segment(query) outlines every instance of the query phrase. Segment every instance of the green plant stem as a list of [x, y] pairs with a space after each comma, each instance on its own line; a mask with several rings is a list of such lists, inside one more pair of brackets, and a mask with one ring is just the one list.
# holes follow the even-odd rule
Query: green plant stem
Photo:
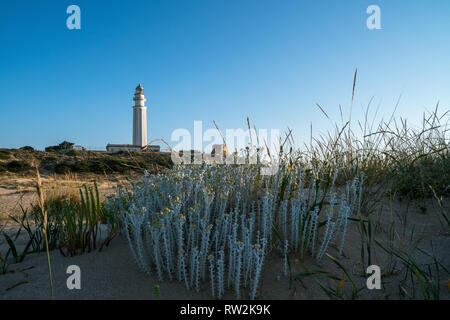
[[51, 299], [54, 300], [54, 293], [52, 277], [51, 265], [49, 249], [47, 234], [47, 231], [45, 227], [43, 231], [45, 241], [47, 258], [49, 273], [49, 280], [51, 295]]

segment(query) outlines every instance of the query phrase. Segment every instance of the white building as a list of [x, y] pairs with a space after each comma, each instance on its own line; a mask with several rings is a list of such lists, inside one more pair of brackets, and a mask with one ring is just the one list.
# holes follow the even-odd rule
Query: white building
[[134, 100], [135, 104], [133, 107], [133, 144], [107, 144], [106, 149], [109, 152], [115, 152], [123, 150], [134, 151], [160, 151], [160, 147], [155, 145], [148, 145], [147, 138], [147, 124], [146, 111], [147, 107], [145, 105], [146, 99], [144, 93], [144, 88], [139, 84], [136, 88], [133, 100]]
[[211, 156], [215, 157], [217, 155], [218, 157], [223, 156], [227, 156], [227, 146], [224, 144], [213, 144], [211, 154]]

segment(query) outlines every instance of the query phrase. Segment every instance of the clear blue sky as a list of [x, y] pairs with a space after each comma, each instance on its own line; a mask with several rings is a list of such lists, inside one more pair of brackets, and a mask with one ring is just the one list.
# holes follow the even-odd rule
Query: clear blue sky
[[[339, 120], [339, 103], [348, 116], [354, 71], [358, 67], [358, 78], [353, 117], [359, 119], [370, 98], [374, 96], [374, 108], [379, 105], [379, 115], [390, 115], [399, 96], [403, 95], [397, 114], [418, 122], [423, 111], [433, 109], [439, 99], [443, 110], [450, 108], [450, 0], [331, 1], [271, 0], [115, 1], [81, 0], [5, 1], [0, 4], [0, 147], [14, 148], [29, 145], [39, 149], [67, 140], [92, 148], [104, 148], [107, 143], [132, 143], [132, 97], [138, 82], [143, 84], [147, 96], [149, 139], [162, 138], [169, 140], [172, 131], [178, 128], [193, 130], [193, 120], [202, 120], [206, 128], [212, 128], [214, 119], [221, 128], [246, 128], [246, 116], [259, 128], [293, 129], [299, 142], [308, 137], [310, 121], [317, 133], [326, 131], [331, 125], [314, 104], [319, 102], [333, 119]], [[368, 30], [366, 26], [366, 8], [372, 4], [380, 5], [382, 30]], [[81, 9], [81, 30], [68, 30], [66, 26], [66, 7], [76, 3]]]

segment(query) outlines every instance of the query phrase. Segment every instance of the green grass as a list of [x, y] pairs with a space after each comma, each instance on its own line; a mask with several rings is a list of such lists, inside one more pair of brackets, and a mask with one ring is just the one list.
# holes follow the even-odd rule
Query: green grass
[[[399, 286], [399, 288], [403, 294], [405, 296], [409, 299], [416, 299], [418, 291], [420, 294], [422, 299], [427, 300], [439, 300], [441, 292], [440, 274], [441, 270], [446, 272], [448, 274], [449, 270], [436, 259], [434, 252], [430, 254], [419, 248], [414, 248], [432, 259], [432, 263], [422, 264], [418, 263], [415, 257], [407, 248], [388, 246], [379, 241], [375, 240], [376, 244], [387, 253], [397, 258], [403, 266], [404, 279]], [[432, 242], [430, 247], [433, 248]]]
[[[80, 189], [80, 200], [76, 200], [69, 198], [63, 198], [50, 204], [47, 210], [47, 214], [53, 221], [58, 232], [58, 247], [62, 254], [66, 256], [72, 256], [97, 249], [101, 249], [110, 242], [115, 235], [117, 228], [113, 214], [106, 210], [100, 200], [97, 185], [95, 182], [94, 185], [89, 187], [85, 185], [83, 189]], [[112, 228], [106, 236], [104, 240], [100, 241], [99, 237], [100, 233], [99, 224], [109, 222]]]
[[[113, 212], [105, 208], [103, 203], [100, 200], [96, 182], [91, 186], [84, 185], [80, 192], [79, 198], [70, 194], [48, 198], [43, 201], [43, 205], [39, 204], [31, 207], [30, 210], [23, 208], [21, 217], [10, 217], [20, 226], [20, 230], [24, 230], [28, 233], [28, 237], [30, 241], [28, 253], [41, 252], [45, 251], [47, 245], [50, 250], [59, 249], [64, 256], [73, 256], [98, 249], [101, 250], [110, 243], [116, 234], [118, 226]], [[104, 239], [100, 240], [100, 224], [109, 224], [110, 228], [104, 236]], [[44, 242], [47, 235], [47, 244]], [[44, 229], [46, 229], [46, 235], [44, 235]], [[45, 212], [46, 218], [42, 213]]]
[[160, 286], [159, 285], [155, 285], [154, 289], [155, 293], [154, 291], [155, 295], [155, 300], [161, 300], [160, 290]]
[[370, 103], [367, 108], [365, 122], [351, 126], [351, 119], [341, 125], [334, 124], [335, 129], [318, 137], [311, 137], [310, 144], [301, 149], [295, 147], [291, 131], [287, 132], [284, 140], [280, 145], [280, 155], [286, 163], [296, 164], [301, 163], [313, 172], [323, 174], [315, 176], [324, 184], [329, 183], [332, 172], [338, 171], [337, 184], [342, 184], [350, 178], [361, 172], [365, 174], [361, 211], [366, 215], [372, 213], [386, 194], [390, 193], [401, 199], [413, 200], [430, 198], [434, 196], [432, 189], [438, 197], [442, 196], [446, 197], [450, 196], [450, 129], [449, 124], [450, 116], [449, 112], [441, 113], [438, 108], [423, 116], [421, 128], [412, 127], [404, 118], [397, 120], [393, 114], [389, 121], [382, 121], [375, 127], [373, 122], [369, 122]]

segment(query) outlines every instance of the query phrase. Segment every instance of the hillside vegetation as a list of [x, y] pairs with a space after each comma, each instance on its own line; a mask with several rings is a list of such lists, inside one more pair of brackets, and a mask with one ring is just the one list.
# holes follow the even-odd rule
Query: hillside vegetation
[[0, 149], [0, 175], [18, 175], [25, 176], [34, 174], [34, 167], [37, 166], [41, 174], [45, 175], [74, 173], [79, 174], [95, 174], [99, 175], [114, 174], [142, 173], [146, 170], [150, 173], [155, 173], [172, 167], [172, 162], [170, 157], [170, 153], [158, 152], [144, 153], [128, 151], [123, 151], [112, 153], [93, 151], [62, 150], [47, 148], [48, 151], [39, 151], [29, 147], [25, 147], [17, 149]]

